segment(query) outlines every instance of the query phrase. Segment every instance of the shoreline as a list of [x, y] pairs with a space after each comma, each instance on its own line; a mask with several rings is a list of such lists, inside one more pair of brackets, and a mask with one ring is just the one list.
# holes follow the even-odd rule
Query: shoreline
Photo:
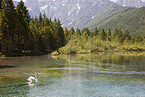
[[70, 54], [63, 54], [59, 53], [61, 54], [57, 53], [56, 55], [56, 51], [54, 55], [53, 53], [54, 52], [46, 54], [42, 55], [43, 54], [39, 55], [20, 55], [22, 56], [18, 55], [19, 56], [15, 55], [11, 56], [4, 55], [0, 56], [0, 58], [4, 58], [15, 57], [30, 57], [30, 56], [34, 57], [48, 55], [54, 56], [65, 55], [69, 55], [69, 56], [73, 55], [71, 56], [76, 55], [80, 55], [93, 54], [119, 54], [123, 55], [130, 54], [134, 54], [138, 55], [136, 54], [143, 55], [145, 56], [145, 51], [109, 51], [105, 52], [86, 52], [82, 53]]
[[82, 55], [85, 54], [83, 55], [88, 54], [124, 54], [122, 55], [129, 54], [135, 54], [144, 55], [145, 57], [145, 51], [112, 51], [114, 52], [108, 51], [110, 52], [87, 52], [83, 53], [69, 54], [55, 54], [51, 53], [52, 56], [67, 55]]

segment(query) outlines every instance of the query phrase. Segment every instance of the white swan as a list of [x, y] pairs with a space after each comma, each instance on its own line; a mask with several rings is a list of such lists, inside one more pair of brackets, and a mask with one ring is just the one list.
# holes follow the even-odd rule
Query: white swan
[[35, 77], [31, 76], [27, 79], [29, 82], [30, 83], [37, 83], [38, 81], [37, 77], [38, 73], [35, 73]]

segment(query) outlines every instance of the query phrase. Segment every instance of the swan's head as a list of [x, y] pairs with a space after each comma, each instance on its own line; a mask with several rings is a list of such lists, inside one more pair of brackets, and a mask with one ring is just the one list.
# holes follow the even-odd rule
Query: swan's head
[[36, 73], [34, 75], [36, 76], [40, 74]]

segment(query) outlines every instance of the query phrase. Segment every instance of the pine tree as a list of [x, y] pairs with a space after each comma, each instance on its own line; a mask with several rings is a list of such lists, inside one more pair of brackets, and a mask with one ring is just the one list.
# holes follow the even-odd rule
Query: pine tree
[[0, 10], [0, 52], [1, 54], [2, 46], [2, 33], [1, 28], [2, 30], [1, 26], [2, 22], [1, 24], [2, 20], [2, 19], [1, 15], [2, 17], [1, 12]]
[[83, 28], [81, 32], [83, 33], [86, 32], [86, 34], [90, 35], [90, 30], [87, 28]]
[[96, 26], [94, 33], [95, 36], [98, 35], [99, 31], [97, 27]]
[[45, 11], [43, 14], [43, 18], [45, 21], [47, 17]]
[[2, 0], [0, 0], [0, 10], [2, 7], [1, 6]]
[[69, 31], [68, 39], [71, 39], [72, 35], [76, 34], [75, 33], [75, 31], [73, 27], [71, 27], [71, 29]]
[[39, 17], [39, 23], [42, 23], [43, 17], [42, 19], [42, 14], [40, 12]]
[[112, 37], [114, 40], [117, 35], [118, 35], [119, 31], [116, 27], [113, 33]]
[[12, 54], [14, 52], [15, 48], [15, 35], [16, 21], [15, 23], [16, 19], [16, 12], [14, 8], [15, 8], [12, 0], [3, 0], [2, 2], [2, 6], [1, 6], [2, 8], [1, 13], [2, 11], [1, 16], [1, 32], [3, 36], [2, 39], [2, 52], [8, 54]]
[[111, 29], [109, 29], [108, 34], [108, 36], [111, 36]]
[[138, 43], [143, 41], [143, 37], [141, 35], [137, 35], [135, 38], [135, 42]]
[[66, 41], [66, 43], [67, 43], [69, 39], [68, 38], [69, 32], [67, 28], [68, 27], [65, 27], [64, 32], [65, 37]]
[[79, 28], [77, 28], [76, 33], [79, 35], [81, 35], [81, 32]]
[[76, 33], [75, 32], [75, 31], [73, 27], [71, 27], [71, 29], [69, 31], [69, 36], [70, 36]]
[[30, 49], [28, 48], [30, 44], [29, 45], [30, 39], [29, 41], [30, 37], [30, 32], [29, 28], [30, 18], [28, 11], [25, 5], [24, 6], [24, 2], [21, 0], [18, 4], [16, 8], [17, 16], [17, 26], [16, 31], [17, 29], [17, 36], [18, 40], [17, 43], [19, 44], [17, 44], [19, 52], [22, 52], [22, 48], [25, 52], [26, 49]]
[[108, 39], [110, 42], [111, 40], [111, 29], [109, 29], [108, 34], [107, 40]]
[[131, 35], [130, 37], [129, 33], [127, 29], [123, 34], [123, 39], [125, 40], [127, 37], [127, 40], [131, 40]]
[[121, 29], [118, 29], [119, 33], [118, 31], [118, 34], [117, 34], [119, 38], [123, 38], [123, 33]]
[[104, 29], [102, 29], [102, 40], [105, 41], [106, 39], [106, 34]]
[[57, 35], [58, 39], [59, 47], [61, 47], [65, 45], [65, 38], [63, 28], [61, 27], [61, 23], [59, 19], [58, 20], [58, 21], [56, 25], [58, 26], [56, 26], [57, 28]]

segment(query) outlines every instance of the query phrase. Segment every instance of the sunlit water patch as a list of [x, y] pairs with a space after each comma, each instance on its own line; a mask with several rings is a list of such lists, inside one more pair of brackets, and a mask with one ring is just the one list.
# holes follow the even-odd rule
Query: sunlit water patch
[[[112, 55], [108, 54], [106, 55], [102, 54], [96, 55], [89, 55], [66, 56], [61, 56], [53, 58], [50, 55], [46, 56], [30, 57], [26, 57], [6, 58], [0, 59], [0, 96], [13, 96], [44, 97], [48, 96], [49, 97], [92, 97], [96, 96], [107, 97], [117, 97], [115, 96], [124, 97], [144, 97], [145, 93], [145, 64], [144, 66], [145, 60], [145, 56], [138, 56], [132, 55], [134, 56], [118, 55]], [[26, 80], [31, 76], [36, 77], [33, 74], [38, 73], [38, 83], [30, 83]]]

